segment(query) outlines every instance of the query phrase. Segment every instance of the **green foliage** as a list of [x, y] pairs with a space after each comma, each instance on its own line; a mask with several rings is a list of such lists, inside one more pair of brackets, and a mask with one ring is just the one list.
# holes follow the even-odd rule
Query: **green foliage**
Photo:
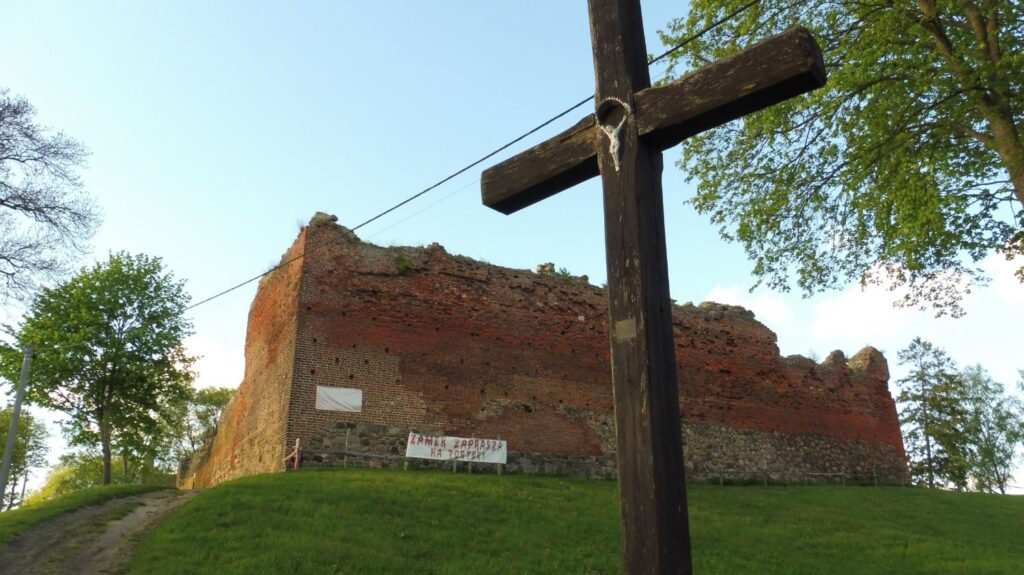
[[43, 522], [79, 508], [104, 502], [109, 500], [161, 489], [164, 487], [148, 485], [113, 485], [104, 487], [95, 487], [77, 491], [71, 494], [43, 502], [34, 501], [14, 510], [0, 514], [0, 546], [13, 538]]
[[399, 251], [395, 257], [395, 264], [399, 274], [402, 275], [406, 274], [414, 270], [414, 265], [406, 252]]
[[[65, 496], [77, 491], [101, 486], [103, 474], [103, 457], [97, 452], [78, 452], [62, 455], [58, 463], [50, 469], [44, 485], [29, 496], [26, 500], [26, 505], [33, 505]], [[112, 458], [111, 483], [116, 485], [139, 484], [139, 476], [130, 472], [126, 473], [125, 461], [118, 457]]]
[[[613, 482], [536, 476], [455, 475], [442, 472], [344, 469], [254, 476], [228, 482], [203, 492], [159, 525], [141, 545], [129, 568], [131, 573], [161, 574], [310, 573], [621, 573], [617, 484]], [[688, 489], [695, 573], [842, 574], [1016, 573], [1024, 566], [1024, 547], [1018, 534], [1024, 499], [984, 494], [966, 494], [900, 487], [723, 487], [696, 484]]]
[[930, 487], [947, 485], [965, 489], [967, 482], [963, 454], [958, 452], [955, 436], [956, 424], [961, 416], [957, 411], [957, 401], [954, 396], [956, 365], [943, 350], [919, 338], [915, 338], [907, 348], [898, 352], [899, 364], [910, 364], [911, 370], [907, 376], [897, 381], [901, 391], [896, 399], [901, 407], [900, 416], [912, 479], [918, 484]]
[[1006, 395], [1003, 386], [993, 380], [982, 367], [977, 365], [958, 372], [954, 363], [943, 350], [916, 337], [909, 347], [899, 352], [899, 362], [911, 364], [912, 372], [897, 382], [900, 386], [901, 417], [912, 477], [916, 483], [932, 487], [939, 486], [1005, 493], [1014, 465], [1019, 459], [1017, 447], [1024, 444], [1024, 405], [1020, 400]]
[[572, 274], [565, 266], [556, 268], [553, 262], [548, 262], [537, 266], [536, 271], [537, 275], [552, 277], [564, 282], [570, 282], [574, 279]]
[[186, 412], [181, 419], [182, 424], [177, 434], [177, 454], [179, 458], [193, 456], [201, 447], [212, 439], [216, 431], [219, 418], [235, 392], [233, 388], [212, 387], [196, 390], [191, 394], [185, 406]]
[[[159, 258], [118, 253], [89, 269], [85, 269], [58, 288], [43, 290], [33, 302], [17, 336], [20, 348], [32, 343], [37, 348], [27, 398], [30, 402], [69, 414], [63, 430], [73, 446], [100, 446], [104, 461], [104, 483], [109, 483], [111, 454], [115, 449], [122, 458], [148, 468], [170, 447], [166, 432], [175, 426], [171, 419], [181, 412], [173, 407], [187, 398], [192, 375], [188, 369], [193, 359], [185, 354], [182, 339], [191, 333], [191, 323], [183, 316], [188, 299], [181, 284], [165, 271]], [[17, 358], [7, 353], [1, 367], [9, 379], [19, 368]]]
[[1024, 443], [1024, 404], [1019, 399], [1005, 395], [1004, 386], [992, 379], [979, 364], [964, 369], [959, 375], [964, 417], [964, 433], [967, 439], [965, 450], [970, 473], [975, 489], [1005, 494], [1016, 462], [1020, 460], [1017, 448]]
[[[48, 432], [43, 422], [23, 409], [20, 413], [14, 451], [12, 455], [8, 489], [0, 495], [0, 510], [11, 509], [21, 503], [21, 488], [26, 480], [32, 469], [46, 466]], [[0, 450], [5, 449], [13, 411], [13, 405], [0, 410]]]
[[[793, 99], [686, 141], [680, 166], [699, 189], [691, 203], [717, 226], [725, 239], [740, 242], [753, 262], [758, 283], [787, 291], [792, 281], [807, 294], [855, 282], [909, 287], [901, 303], [959, 315], [962, 295], [987, 279], [970, 264], [991, 253], [1020, 254], [1024, 246], [1024, 133], [1020, 121], [1024, 113], [1024, 4], [1015, 0], [994, 0], [983, 4], [927, 0], [914, 3], [765, 0], [682, 49], [672, 64], [694, 67], [735, 52], [798, 24], [809, 28], [821, 44], [829, 79], [827, 86], [808, 95]], [[671, 22], [662, 39], [672, 45], [742, 5], [747, 0], [693, 0], [689, 17]]]

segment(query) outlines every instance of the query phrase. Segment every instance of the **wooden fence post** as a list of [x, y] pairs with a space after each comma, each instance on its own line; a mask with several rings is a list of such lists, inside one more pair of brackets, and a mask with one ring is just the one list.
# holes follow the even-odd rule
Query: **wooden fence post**
[[347, 467], [347, 458], [349, 447], [350, 428], [346, 428], [346, 435], [343, 459], [343, 467]]
[[[499, 463], [498, 465], [497, 463], [497, 475], [501, 476], [502, 474], [503, 468], [503, 464]], [[497, 434], [497, 438], [499, 442], [503, 439], [502, 438], [501, 434]], [[506, 447], [506, 455], [507, 453], [507, 445]]]

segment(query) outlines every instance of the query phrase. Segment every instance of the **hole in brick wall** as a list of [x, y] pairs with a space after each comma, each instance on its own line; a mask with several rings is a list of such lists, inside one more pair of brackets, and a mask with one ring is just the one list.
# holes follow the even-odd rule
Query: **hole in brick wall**
[[448, 390], [449, 389], [449, 385], [447, 383], [444, 387], [445, 390]]
[[349, 379], [353, 379], [354, 378], [354, 374], [350, 373], [348, 377]]
[[484, 393], [484, 388], [481, 388], [480, 390], [480, 394], [483, 395]]
[[364, 359], [364, 364], [367, 365], [369, 364], [369, 360], [368, 359]]
[[313, 337], [315, 338], [312, 339], [313, 343], [317, 343], [318, 339], [317, 341], [317, 338]]
[[337, 365], [340, 361], [340, 358], [338, 357], [335, 358], [335, 362]]
[[464, 359], [462, 358], [460, 358], [460, 364], [463, 364], [464, 363]]
[[311, 311], [311, 306], [307, 306], [306, 309], [307, 311]]
[[351, 347], [354, 349], [357, 347], [357, 344], [353, 343]]
[[347, 313], [345, 312], [343, 312], [341, 313], [342, 317], [346, 317], [347, 315]]
[[384, 350], [385, 354], [389, 353], [389, 348], [386, 347]]
[[315, 369], [310, 369], [310, 373], [311, 375], [315, 375], [316, 372]]

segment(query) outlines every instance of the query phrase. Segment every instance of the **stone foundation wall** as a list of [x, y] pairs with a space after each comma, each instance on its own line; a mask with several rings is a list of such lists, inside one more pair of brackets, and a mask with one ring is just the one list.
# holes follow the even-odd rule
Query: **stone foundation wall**
[[[879, 449], [871, 443], [855, 440], [840, 440], [821, 436], [785, 434], [694, 424], [684, 424], [683, 436], [687, 479], [693, 481], [800, 483], [811, 482], [902, 483], [906, 481], [904, 459], [896, 450]], [[450, 468], [451, 462], [405, 458], [406, 440], [410, 431], [428, 435], [441, 435], [436, 431], [369, 424], [338, 422], [315, 437], [303, 450], [302, 467], [369, 467]], [[600, 478], [614, 478], [617, 469], [613, 451], [598, 456], [558, 455], [510, 451], [503, 473], [548, 474]], [[474, 473], [497, 473], [497, 465], [475, 463]], [[467, 463], [459, 462], [459, 468], [466, 471]]]

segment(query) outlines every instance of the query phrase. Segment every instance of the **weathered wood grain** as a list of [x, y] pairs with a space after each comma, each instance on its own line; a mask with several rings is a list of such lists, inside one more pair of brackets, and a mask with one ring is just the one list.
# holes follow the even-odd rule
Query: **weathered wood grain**
[[670, 84], [645, 90], [636, 95], [637, 115], [641, 134], [661, 150], [674, 146], [691, 136], [823, 86], [826, 78], [820, 49], [811, 34], [804, 28], [795, 28], [694, 72]]
[[[824, 85], [825, 72], [819, 47], [807, 29], [795, 28], [687, 75], [668, 85], [644, 89], [634, 96], [639, 135], [660, 150], [667, 149], [694, 135]], [[507, 215], [597, 175], [596, 144], [599, 132], [591, 115], [557, 136], [484, 171], [482, 178], [483, 203]]]
[[484, 171], [481, 178], [485, 204], [505, 214], [510, 214], [598, 175], [598, 167], [595, 149], [598, 134], [595, 130], [595, 118], [591, 114], [567, 130], [539, 145], [535, 146]]
[[[662, 168], [661, 150], [639, 135], [635, 114], [622, 124], [617, 149], [609, 145], [612, 136], [600, 131], [597, 150], [603, 188], [611, 354], [624, 571], [631, 575], [643, 574], [656, 575], [691, 573], [691, 560], [675, 356], [668, 277], [661, 178]], [[639, 2], [632, 0], [588, 0], [596, 81], [597, 121], [614, 128], [622, 121], [616, 114], [606, 117], [601, 103], [622, 102], [637, 111], [634, 95], [651, 86]]]

